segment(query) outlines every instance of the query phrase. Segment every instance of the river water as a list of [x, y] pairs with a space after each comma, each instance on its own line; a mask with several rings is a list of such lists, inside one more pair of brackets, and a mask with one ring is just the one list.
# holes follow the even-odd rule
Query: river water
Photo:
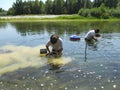
[[[0, 22], [0, 89], [3, 90], [120, 90], [120, 44], [120, 22], [116, 22], [100, 21], [95, 22], [67, 21], [49, 22], [5, 22], [4, 23]], [[55, 33], [59, 35], [59, 37], [63, 39], [63, 44], [64, 48], [62, 57], [58, 58], [48, 58], [44, 56], [40, 57], [40, 49], [45, 48], [45, 45], [49, 39], [50, 36]], [[95, 29], [96, 28], [100, 28], [101, 37], [97, 43], [93, 45], [86, 47], [86, 42], [85, 44], [84, 38], [85, 34], [91, 29]], [[80, 41], [71, 41], [70, 38], [71, 35], [78, 35], [81, 37]]]

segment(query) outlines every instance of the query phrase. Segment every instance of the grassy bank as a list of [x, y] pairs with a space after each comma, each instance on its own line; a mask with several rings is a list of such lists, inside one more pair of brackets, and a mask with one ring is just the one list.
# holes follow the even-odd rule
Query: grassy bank
[[120, 18], [114, 18], [104, 19], [100, 19], [92, 17], [84, 17], [76, 15], [39, 15], [35, 16], [37, 15], [33, 16], [35, 15], [31, 16], [27, 15], [29, 16], [6, 16], [0, 17], [0, 22], [21, 22], [26, 21], [27, 22], [36, 21], [34, 22], [40, 21], [38, 22], [43, 21], [120, 21]]

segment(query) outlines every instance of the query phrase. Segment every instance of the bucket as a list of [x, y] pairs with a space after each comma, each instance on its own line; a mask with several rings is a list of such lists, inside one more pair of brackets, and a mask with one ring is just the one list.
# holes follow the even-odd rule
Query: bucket
[[47, 49], [40, 49], [40, 56], [45, 56], [47, 53]]

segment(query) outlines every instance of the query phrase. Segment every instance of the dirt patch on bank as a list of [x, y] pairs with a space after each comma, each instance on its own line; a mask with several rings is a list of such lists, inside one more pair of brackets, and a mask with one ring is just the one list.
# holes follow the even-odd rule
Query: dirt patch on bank
[[0, 19], [16, 19], [19, 18], [17, 19], [22, 18], [55, 18], [63, 15], [25, 15], [23, 16], [1, 16]]

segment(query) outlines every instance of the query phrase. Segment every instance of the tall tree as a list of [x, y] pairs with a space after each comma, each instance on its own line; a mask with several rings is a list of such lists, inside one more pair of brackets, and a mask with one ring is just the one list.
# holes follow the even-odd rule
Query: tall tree
[[26, 2], [25, 0], [23, 10], [23, 14], [31, 14], [31, 12], [29, 2]]
[[53, 12], [53, 1], [51, 0], [47, 0], [45, 3], [45, 8], [46, 14], [52, 14]]
[[39, 4], [40, 2], [40, 10], [39, 8], [40, 12], [38, 13], [43, 14], [45, 10], [44, 4], [42, 0], [40, 0]]
[[84, 0], [84, 8], [91, 8], [91, 1], [89, 0]]
[[39, 0], [35, 0], [33, 7], [33, 11], [34, 9], [33, 13], [35, 14], [39, 14], [40, 12], [40, 5]]
[[94, 0], [93, 3], [93, 7], [100, 7], [101, 4], [104, 3], [104, 0]]
[[0, 7], [0, 12], [4, 12], [5, 10], [1, 8]]
[[104, 3], [106, 7], [112, 8], [116, 8], [119, 1], [120, 0], [94, 0], [93, 4], [94, 2], [93, 7], [98, 7], [103, 3]]
[[75, 12], [74, 9], [74, 8], [76, 4], [76, 0], [66, 0], [65, 6], [66, 6], [67, 13], [69, 14], [73, 14]]
[[17, 1], [13, 4], [13, 8], [15, 12], [14, 13], [15, 15], [19, 15], [23, 14], [23, 8], [24, 4], [23, 4], [22, 0], [15, 0]]
[[53, 14], [62, 14], [64, 10], [64, 0], [54, 0], [53, 3]]
[[106, 0], [104, 1], [105, 5], [106, 6], [110, 8], [116, 8], [118, 3], [119, 3], [119, 0]]

